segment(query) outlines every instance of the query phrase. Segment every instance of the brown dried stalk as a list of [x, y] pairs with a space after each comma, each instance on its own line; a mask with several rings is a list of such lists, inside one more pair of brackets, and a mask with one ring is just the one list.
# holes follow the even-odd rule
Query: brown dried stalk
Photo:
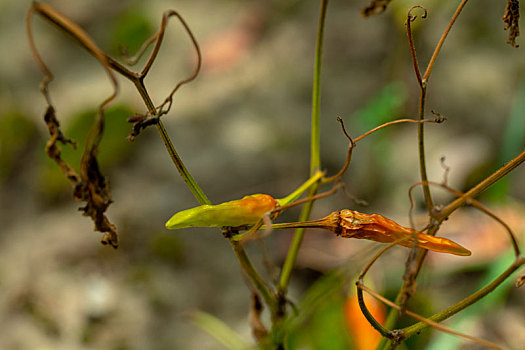
[[[101, 173], [97, 162], [98, 147], [101, 140], [104, 127], [104, 110], [111, 103], [118, 93], [118, 85], [115, 77], [110, 68], [108, 58], [82, 29], [66, 17], [45, 4], [35, 2], [28, 11], [26, 17], [26, 22], [30, 47], [34, 57], [44, 75], [41, 85], [41, 90], [48, 104], [44, 118], [51, 137], [46, 146], [46, 154], [56, 162], [70, 182], [74, 190], [73, 197], [78, 201], [87, 203], [81, 209], [84, 215], [91, 217], [95, 225], [95, 230], [104, 233], [101, 243], [118, 248], [118, 238], [116, 228], [109, 220], [104, 213], [112, 202], [108, 182]], [[56, 145], [57, 140], [64, 144], [74, 143], [62, 135], [48, 91], [48, 85], [53, 79], [53, 75], [40, 56], [36, 48], [33, 37], [31, 23], [31, 17], [34, 13], [38, 14], [72, 37], [84, 48], [97, 59], [106, 71], [113, 87], [113, 92], [99, 107], [86, 143], [85, 149], [81, 159], [80, 175], [60, 157], [61, 151]]]

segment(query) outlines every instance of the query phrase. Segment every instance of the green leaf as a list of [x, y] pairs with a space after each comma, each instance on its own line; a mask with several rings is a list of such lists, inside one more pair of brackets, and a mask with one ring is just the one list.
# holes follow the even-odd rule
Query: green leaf
[[0, 116], [0, 183], [7, 180], [11, 175], [16, 176], [13, 171], [20, 164], [24, 161], [24, 155], [28, 153], [33, 145], [37, 134], [37, 129], [33, 122], [23, 115], [15, 112], [5, 114]]

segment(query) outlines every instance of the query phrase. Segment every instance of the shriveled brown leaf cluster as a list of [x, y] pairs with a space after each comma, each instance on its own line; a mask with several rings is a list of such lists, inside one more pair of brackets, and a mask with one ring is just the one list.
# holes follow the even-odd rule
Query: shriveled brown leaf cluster
[[100, 171], [96, 157], [98, 150], [98, 144], [101, 138], [103, 127], [103, 115], [98, 115], [87, 144], [86, 149], [82, 157], [81, 164], [80, 175], [66, 162], [61, 157], [61, 151], [56, 142], [75, 145], [75, 143], [65, 137], [60, 129], [60, 125], [55, 115], [55, 111], [52, 106], [48, 106], [44, 118], [50, 134], [50, 138], [46, 145], [46, 152], [48, 156], [56, 162], [73, 187], [73, 195], [74, 199], [80, 202], [86, 202], [85, 206], [80, 208], [84, 215], [91, 217], [95, 225], [95, 230], [104, 233], [101, 243], [109, 245], [118, 248], [118, 238], [116, 228], [109, 220], [104, 213], [112, 202], [109, 189], [108, 182]]
[[372, 15], [377, 14], [384, 12], [391, 0], [371, 0], [370, 4], [361, 10], [361, 14], [365, 17], [368, 17]]
[[508, 0], [506, 6], [505, 13], [502, 19], [506, 24], [504, 28], [505, 30], [509, 30], [509, 36], [507, 42], [514, 47], [520, 46], [516, 42], [516, 38], [520, 35], [519, 24], [519, 0]]

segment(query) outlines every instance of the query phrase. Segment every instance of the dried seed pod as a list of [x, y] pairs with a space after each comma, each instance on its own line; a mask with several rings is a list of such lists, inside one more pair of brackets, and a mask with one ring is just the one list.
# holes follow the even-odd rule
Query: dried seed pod
[[378, 214], [366, 214], [346, 209], [331, 214], [323, 219], [316, 221], [319, 227], [329, 229], [342, 237], [349, 238], [366, 239], [384, 243], [390, 243], [402, 238], [409, 237], [398, 244], [408, 247], [413, 247], [415, 237], [419, 247], [433, 251], [457, 255], [466, 256], [472, 255], [469, 250], [450, 240], [442, 237], [437, 237], [425, 234], [402, 226], [393, 221]]

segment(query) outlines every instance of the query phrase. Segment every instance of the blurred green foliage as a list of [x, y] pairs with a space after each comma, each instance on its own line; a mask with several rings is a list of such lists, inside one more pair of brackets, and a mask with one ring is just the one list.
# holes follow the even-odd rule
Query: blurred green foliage
[[[506, 122], [505, 132], [502, 141], [500, 154], [497, 160], [498, 164], [491, 164], [491, 170], [499, 167], [506, 162], [513, 158], [523, 149], [525, 142], [525, 118], [523, 117], [525, 114], [525, 80], [522, 79], [515, 93], [513, 104], [509, 115]], [[497, 182], [497, 183], [491, 186], [485, 195], [492, 200], [501, 200], [505, 198], [508, 192], [510, 182], [509, 178], [505, 177]], [[482, 174], [486, 176], [490, 174], [488, 171], [487, 174]]]
[[179, 265], [182, 261], [184, 257], [184, 247], [182, 243], [177, 236], [162, 233], [153, 237], [150, 242], [150, 248], [154, 256], [165, 262], [169, 264], [175, 265]]
[[14, 176], [13, 171], [17, 168], [26, 160], [26, 155], [33, 150], [36, 137], [37, 137], [37, 129], [33, 122], [24, 115], [16, 112], [8, 112], [0, 117], [0, 183], [6, 182], [10, 176]]
[[138, 8], [134, 8], [134, 9], [119, 15], [112, 31], [111, 46], [114, 50], [113, 54], [120, 55], [117, 48], [122, 47], [126, 48], [129, 54], [130, 55], [134, 55], [141, 46], [143, 42], [149, 38], [153, 33], [152, 26], [144, 15], [140, 12]]
[[400, 113], [408, 95], [406, 87], [404, 83], [395, 81], [386, 85], [367, 101], [365, 105], [358, 110], [353, 114], [352, 119], [357, 120], [359, 124], [359, 128], [362, 133], [389, 121], [394, 120], [400, 117], [399, 114]]
[[[391, 82], [378, 91], [358, 110], [353, 114], [352, 119], [356, 121], [358, 132], [357, 134], [363, 134], [368, 131], [387, 122], [400, 118], [405, 103], [408, 96], [407, 88], [403, 82]], [[380, 193], [387, 193], [391, 187], [387, 181], [390, 177], [386, 175], [393, 165], [393, 161], [391, 156], [392, 148], [392, 139], [390, 136], [394, 130], [391, 128], [386, 128], [368, 137], [371, 149], [370, 153], [364, 157], [362, 167], [366, 169], [367, 181], [362, 185], [364, 190], [369, 193], [367, 196], [372, 197]], [[363, 154], [363, 150], [359, 150]]]
[[287, 340], [289, 349], [352, 349], [352, 343], [348, 331], [345, 326], [344, 311], [345, 296], [342, 290], [344, 284], [348, 279], [347, 273], [342, 271], [342, 269], [337, 269], [327, 273], [314, 282], [308, 289], [297, 307], [300, 312], [299, 314], [292, 315], [288, 322], [288, 333], [289, 335]]
[[[469, 328], [477, 319], [482, 318], [488, 313], [495, 310], [503, 310], [509, 291], [515, 286], [509, 281], [504, 284], [485, 297], [482, 302], [477, 303], [464, 310], [453, 318], [448, 325], [450, 327], [461, 332], [470, 332]], [[473, 266], [472, 269], [482, 269], [483, 276], [479, 282], [472, 285], [476, 286], [470, 292], [483, 288], [493, 280], [513, 262], [514, 255], [510, 253], [500, 257], [496, 260], [491, 260], [480, 266]], [[465, 340], [440, 332], [436, 332], [436, 335], [426, 349], [431, 350], [437, 350], [455, 348], [459, 348], [461, 343]], [[498, 319], [495, 315], [494, 320]], [[463, 271], [465, 273], [470, 271]]]

